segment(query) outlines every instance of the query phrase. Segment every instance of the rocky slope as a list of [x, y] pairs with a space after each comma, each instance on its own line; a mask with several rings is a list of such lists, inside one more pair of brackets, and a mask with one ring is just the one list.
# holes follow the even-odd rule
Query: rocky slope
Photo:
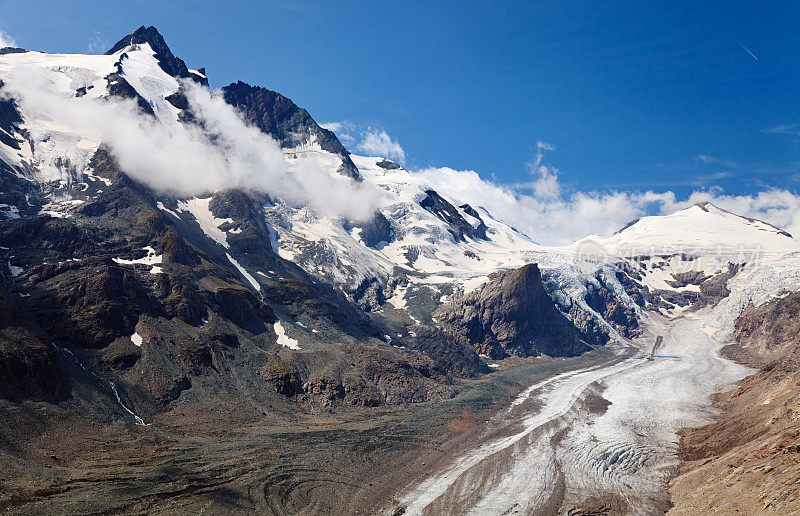
[[742, 381], [736, 389], [716, 396], [715, 404], [721, 411], [718, 422], [682, 432], [680, 444], [681, 473], [672, 483], [670, 491], [674, 506], [672, 514], [696, 514], [714, 511], [718, 512], [750, 514], [796, 514], [800, 509], [800, 498], [797, 487], [800, 483], [800, 345], [800, 295], [795, 293], [759, 306], [746, 308], [736, 323], [735, 342], [724, 348], [723, 353], [733, 359], [759, 369], [758, 373]]

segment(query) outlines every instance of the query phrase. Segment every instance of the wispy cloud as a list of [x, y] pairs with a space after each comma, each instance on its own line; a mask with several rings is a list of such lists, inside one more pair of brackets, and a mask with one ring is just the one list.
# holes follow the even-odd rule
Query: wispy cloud
[[398, 141], [390, 136], [384, 129], [378, 129], [370, 127], [361, 134], [362, 140], [357, 144], [357, 149], [367, 154], [385, 157], [396, 161], [402, 164], [405, 164], [405, 151]]
[[558, 169], [545, 163], [544, 161], [545, 153], [556, 149], [550, 144], [542, 141], [537, 141], [536, 152], [533, 160], [525, 165], [528, 171], [535, 178], [528, 182], [518, 183], [512, 186], [517, 190], [523, 191], [528, 190], [532, 191], [534, 195], [543, 199], [558, 197], [561, 193], [561, 187], [558, 176]]
[[736, 169], [741, 168], [742, 164], [736, 161], [732, 160], [718, 158], [703, 154], [701, 154], [696, 157], [697, 161], [707, 164], [717, 165], [721, 165], [727, 167]]
[[110, 48], [110, 44], [107, 39], [103, 37], [100, 31], [94, 29], [92, 37], [87, 45], [87, 51], [91, 54], [98, 54], [103, 53]]
[[0, 29], [0, 48], [11, 47], [16, 47], [16, 41], [11, 35], [4, 31]]
[[800, 136], [800, 124], [782, 124], [763, 129], [759, 132], [766, 134], [782, 134], [789, 135]]
[[352, 145], [356, 140], [356, 136], [353, 135], [358, 133], [356, 125], [351, 122], [344, 120], [345, 121], [333, 122], [328, 122], [320, 124], [321, 127], [334, 132], [341, 142], [345, 145]]

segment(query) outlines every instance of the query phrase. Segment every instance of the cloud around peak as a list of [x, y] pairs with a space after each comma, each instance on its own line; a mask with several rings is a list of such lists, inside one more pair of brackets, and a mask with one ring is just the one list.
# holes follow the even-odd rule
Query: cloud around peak
[[566, 195], [561, 187], [557, 169], [546, 165], [538, 154], [528, 169], [535, 176], [531, 182], [519, 185], [505, 185], [484, 179], [473, 170], [456, 170], [446, 167], [430, 167], [416, 172], [426, 183], [455, 202], [484, 207], [496, 218], [521, 230], [542, 244], [565, 245], [590, 234], [610, 235], [632, 220], [647, 215], [668, 214], [700, 202], [708, 202], [739, 215], [760, 219], [784, 229], [794, 235], [800, 235], [800, 196], [784, 189], [768, 188], [751, 195], [727, 195], [719, 188], [696, 190], [684, 198], [680, 198], [672, 191], [578, 191]]
[[[358, 219], [369, 218], [377, 207], [380, 194], [372, 185], [354, 182], [310, 162], [293, 163], [291, 168], [277, 142], [254, 126], [246, 124], [237, 111], [226, 102], [221, 94], [187, 80], [181, 81], [181, 90], [186, 96], [200, 124], [168, 123], [143, 114], [133, 100], [77, 98], [58, 93], [37, 67], [17, 66], [4, 77], [6, 84], [3, 91], [17, 100], [26, 120], [47, 120], [96, 142], [101, 142], [109, 148], [126, 174], [162, 194], [181, 196], [202, 195], [228, 188], [240, 188], [269, 194], [297, 206], [309, 206], [323, 215], [342, 216]], [[52, 123], [30, 125], [31, 137], [35, 139], [58, 139], [59, 134], [47, 134]], [[87, 156], [72, 152], [68, 157], [79, 172], [89, 165]], [[59, 145], [67, 151], [76, 145]]]
[[369, 126], [365, 127], [346, 120], [335, 122], [327, 122], [319, 125], [323, 128], [334, 132], [343, 144], [367, 155], [385, 157], [402, 164], [406, 162], [406, 152], [397, 139], [391, 137], [385, 129]]

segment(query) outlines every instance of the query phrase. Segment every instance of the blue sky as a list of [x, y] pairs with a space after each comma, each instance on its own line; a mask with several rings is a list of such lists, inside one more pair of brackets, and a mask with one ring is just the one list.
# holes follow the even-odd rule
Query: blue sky
[[103, 50], [140, 25], [156, 25], [175, 53], [193, 67], [206, 66], [212, 86], [222, 86], [238, 79], [280, 91], [308, 110], [320, 122], [349, 121], [357, 134], [368, 127], [384, 129], [404, 147], [408, 168], [439, 166], [476, 170], [482, 177], [509, 184], [530, 182], [529, 167], [540, 140], [554, 147], [544, 158], [557, 169], [563, 191], [671, 190], [681, 196], [717, 185], [727, 194], [751, 194], [770, 186], [797, 192], [800, 182], [800, 3], [774, 2], [767, 6], [749, 2], [466, 2], [241, 2], [221, 7], [221, 2], [109, 2], [1, 1], [0, 27], [16, 39], [17, 45], [36, 50], [78, 52]]

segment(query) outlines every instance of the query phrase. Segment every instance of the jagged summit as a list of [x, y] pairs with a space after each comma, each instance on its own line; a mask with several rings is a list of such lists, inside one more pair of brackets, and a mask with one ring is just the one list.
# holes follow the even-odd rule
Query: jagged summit
[[253, 86], [238, 80], [222, 89], [226, 103], [239, 109], [246, 121], [272, 136], [285, 148], [294, 148], [308, 140], [317, 143], [322, 150], [339, 156], [342, 162], [339, 172], [355, 180], [361, 180], [360, 174], [349, 153], [332, 131], [322, 128], [311, 116], [306, 109], [299, 107], [289, 98], [277, 92], [261, 87]]
[[131, 45], [148, 43], [152, 49], [161, 67], [165, 72], [174, 77], [185, 78], [196, 78], [199, 76], [189, 71], [184, 61], [173, 54], [163, 37], [154, 26], [145, 27], [141, 26], [134, 32], [122, 38], [109, 50], [104, 54], [111, 55]]

